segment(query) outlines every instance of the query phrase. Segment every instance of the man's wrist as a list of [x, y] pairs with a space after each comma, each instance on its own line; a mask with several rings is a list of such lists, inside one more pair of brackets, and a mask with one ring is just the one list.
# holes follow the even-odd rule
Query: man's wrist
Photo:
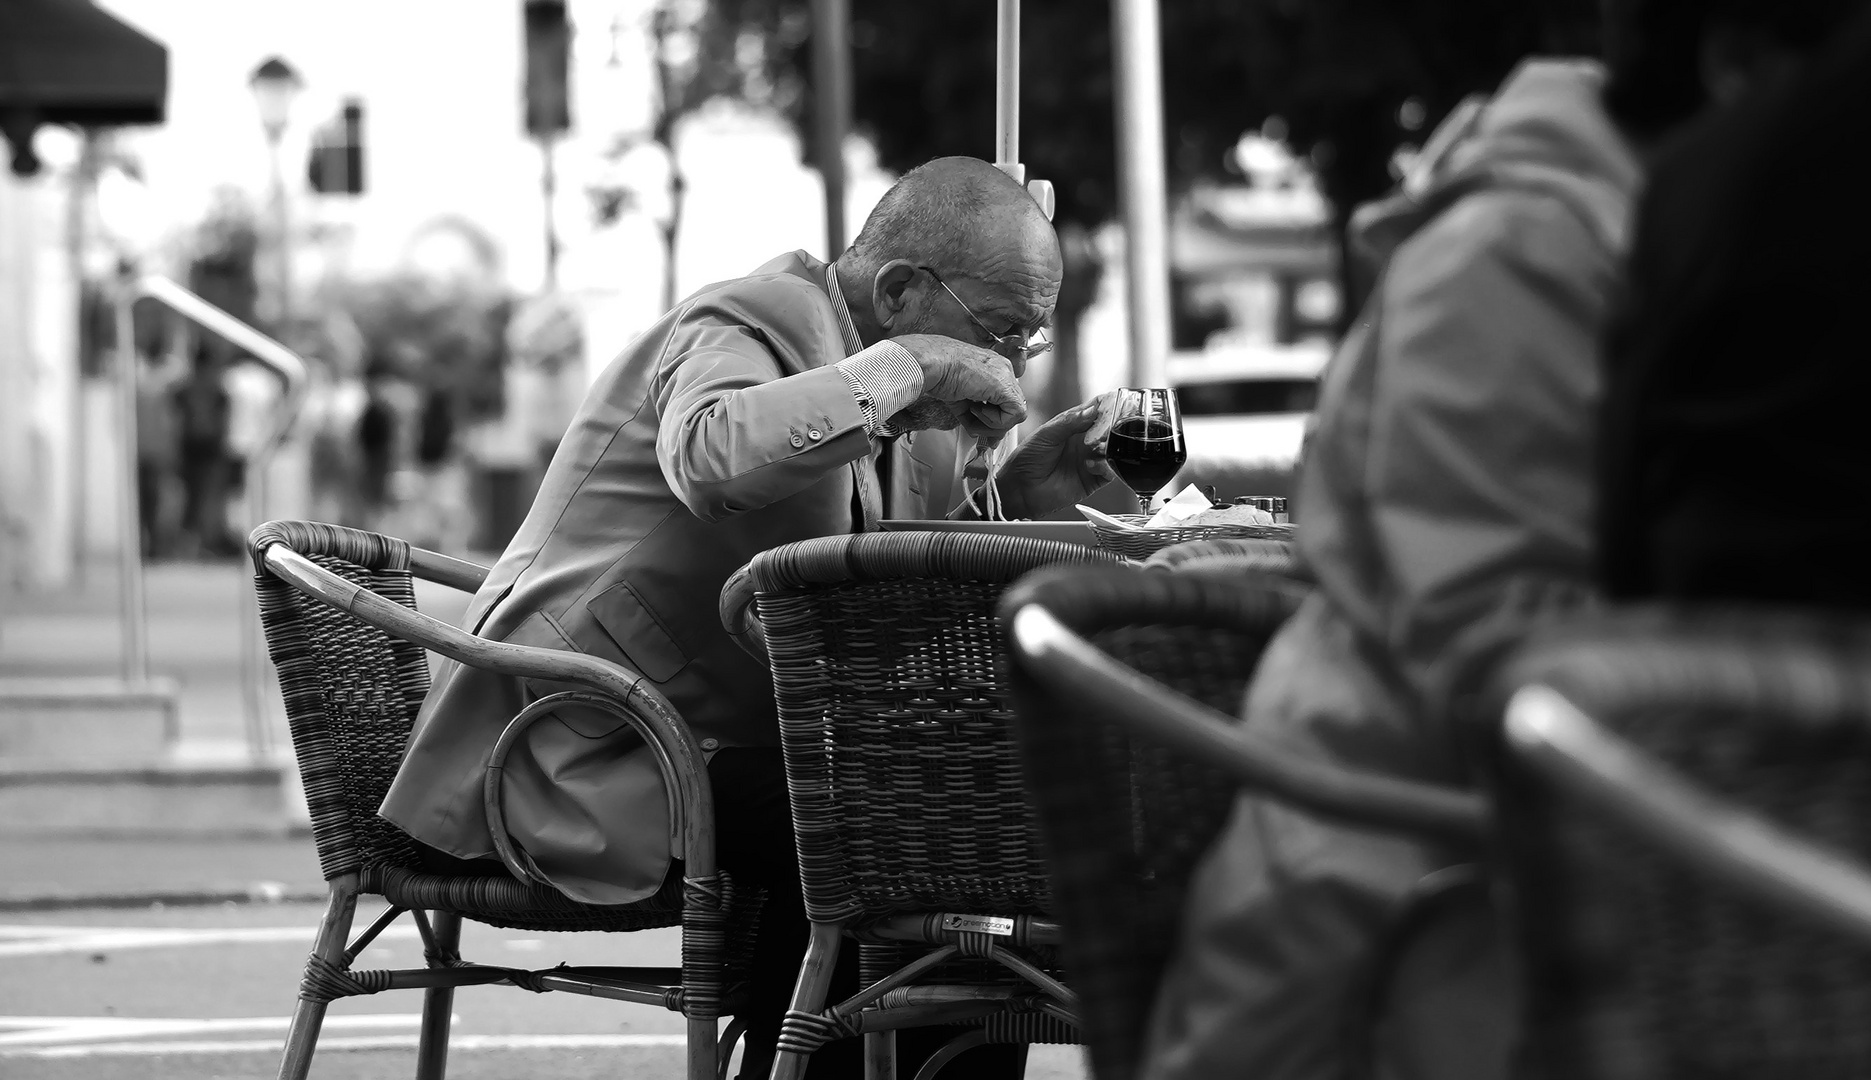
[[898, 343], [887, 340], [875, 344], [837, 364], [836, 368], [847, 383], [865, 416], [866, 429], [873, 435], [884, 436], [898, 434], [890, 425], [889, 420], [921, 396], [924, 384], [921, 366], [909, 349]]

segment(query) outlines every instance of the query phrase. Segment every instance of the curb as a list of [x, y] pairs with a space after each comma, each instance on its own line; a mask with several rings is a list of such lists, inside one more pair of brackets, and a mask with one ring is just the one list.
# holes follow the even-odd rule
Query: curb
[[243, 889], [194, 889], [154, 890], [143, 892], [73, 894], [46, 894], [26, 896], [0, 896], [0, 913], [9, 913], [87, 909], [119, 909], [206, 906], [247, 904], [323, 903], [328, 895], [323, 891], [292, 891], [279, 882], [256, 882]]

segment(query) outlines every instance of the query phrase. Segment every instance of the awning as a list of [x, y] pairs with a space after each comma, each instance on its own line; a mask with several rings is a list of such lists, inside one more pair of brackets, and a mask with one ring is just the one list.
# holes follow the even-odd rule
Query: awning
[[168, 60], [166, 47], [86, 0], [5, 0], [0, 3], [0, 126], [14, 146], [16, 173], [30, 154], [30, 132], [42, 122], [98, 126], [160, 123], [164, 119]]

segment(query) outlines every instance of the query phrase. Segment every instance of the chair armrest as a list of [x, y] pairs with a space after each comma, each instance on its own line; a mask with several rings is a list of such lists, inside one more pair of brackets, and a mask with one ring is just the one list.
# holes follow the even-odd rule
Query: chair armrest
[[1051, 693], [1090, 714], [1177, 749], [1197, 760], [1209, 761], [1243, 783], [1317, 813], [1367, 826], [1447, 837], [1473, 843], [1482, 836], [1486, 819], [1485, 802], [1477, 795], [1379, 775], [1341, 769], [1296, 755], [1238, 729], [1231, 718], [1121, 665], [1066, 627], [1040, 604], [1030, 603], [1013, 612], [1011, 627], [1014, 660]]
[[733, 640], [746, 652], [764, 665], [770, 661], [764, 629], [758, 617], [755, 606], [757, 594], [751, 562], [737, 570], [724, 585], [719, 595], [718, 612], [722, 626]]
[[[703, 752], [674, 707], [639, 674], [615, 663], [578, 653], [487, 640], [412, 610], [334, 574], [275, 540], [256, 552], [256, 563], [268, 573], [328, 605], [389, 633], [472, 667], [515, 677], [575, 684], [616, 703], [614, 708], [637, 728], [659, 756], [669, 790], [673, 793], [672, 844], [676, 856], [685, 859], [685, 874], [694, 879], [716, 873], [713, 839], [715, 833], [714, 812]], [[517, 735], [511, 722], [501, 741]]]
[[463, 592], [474, 593], [478, 591], [491, 571], [490, 568], [425, 549], [411, 546], [409, 550], [409, 562], [411, 573], [418, 578], [445, 585]]
[[1671, 856], [1765, 900], [1803, 911], [1864, 942], [1871, 942], [1871, 876], [1848, 857], [1796, 836], [1760, 815], [1711, 794], [1629, 742], [1608, 731], [1556, 689], [1535, 683], [1515, 691], [1506, 709], [1505, 740], [1517, 758], [1570, 797], [1612, 817]]

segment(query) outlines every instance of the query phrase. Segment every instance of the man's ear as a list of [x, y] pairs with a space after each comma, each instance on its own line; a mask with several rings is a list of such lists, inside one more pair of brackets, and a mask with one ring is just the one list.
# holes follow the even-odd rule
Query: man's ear
[[915, 265], [905, 260], [889, 261], [877, 271], [873, 279], [873, 313], [879, 325], [888, 333], [905, 321], [909, 315], [908, 308], [911, 300], [908, 289], [918, 271]]

